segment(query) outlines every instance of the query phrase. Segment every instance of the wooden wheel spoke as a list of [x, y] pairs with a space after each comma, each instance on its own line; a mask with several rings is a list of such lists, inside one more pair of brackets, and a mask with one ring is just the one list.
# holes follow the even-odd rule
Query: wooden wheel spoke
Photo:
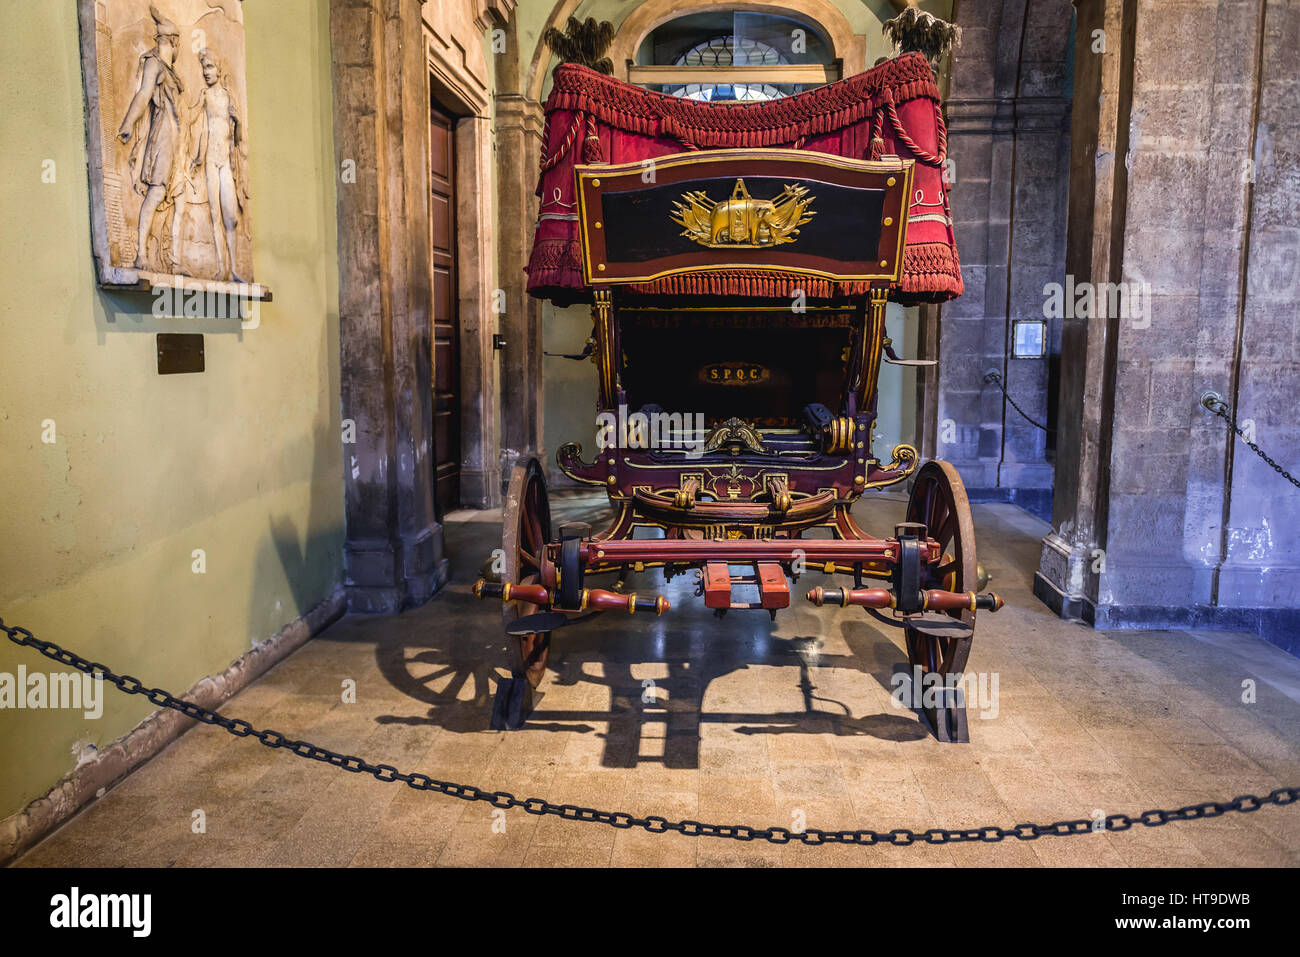
[[925, 523], [929, 507], [930, 487], [919, 480], [913, 490], [907, 513], [907, 521], [912, 522]]
[[953, 503], [944, 498], [935, 503], [935, 508], [930, 515], [930, 532], [936, 532], [944, 526], [952, 516], [953, 512]]
[[939, 542], [940, 546], [946, 550], [948, 545], [953, 542], [957, 529], [957, 516], [954, 514], [947, 515], [943, 524], [938, 530], [932, 533], [932, 537]]

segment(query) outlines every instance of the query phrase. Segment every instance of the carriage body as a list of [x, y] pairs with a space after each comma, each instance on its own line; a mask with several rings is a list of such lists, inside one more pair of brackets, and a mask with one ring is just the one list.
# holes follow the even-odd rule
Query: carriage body
[[[878, 134], [864, 159], [804, 148], [698, 148], [664, 152], [656, 137], [651, 155], [611, 164], [598, 127], [577, 116], [571, 128], [597, 144], [560, 171], [570, 185], [545, 166], [541, 193], [567, 212], [543, 214], [533, 255], [555, 249], [557, 227], [572, 237], [565, 256], [544, 258], [529, 280], [552, 299], [590, 301], [594, 328], [588, 347], [596, 367], [596, 448], [587, 454], [576, 441], [559, 447], [557, 465], [574, 481], [604, 488], [615, 513], [609, 527], [551, 529], [542, 469], [534, 459], [515, 466], [505, 508], [505, 567], [501, 582], [480, 581], [475, 594], [505, 599], [517, 691], [526, 694], [544, 675], [551, 635], [577, 612], [665, 612], [666, 598], [626, 588], [629, 574], [661, 569], [664, 580], [690, 573], [706, 606], [716, 611], [763, 610], [774, 616], [791, 603], [791, 584], [807, 571], [843, 576], [843, 588], [815, 587], [806, 596], [814, 604], [856, 605], [905, 630], [909, 659], [923, 671], [946, 676], [963, 670], [977, 610], [1001, 607], [996, 595], [981, 595], [969, 506], [954, 468], [935, 461], [920, 467], [916, 449], [902, 443], [881, 456], [872, 446], [881, 362], [886, 361], [885, 312], [889, 300], [945, 299], [955, 293], [948, 266], [922, 277], [908, 230], [918, 221], [933, 234], [935, 214], [916, 209], [936, 192], [935, 166], [889, 152]], [[855, 523], [850, 510], [861, 494], [915, 479], [907, 512], [888, 538], [874, 537]], [[940, 738], [966, 740], [964, 706], [946, 698], [928, 714]], [[868, 101], [867, 124], [896, 110], [891, 92], [889, 109]], [[932, 142], [942, 124], [932, 119]]]
[[[577, 443], [560, 447], [558, 465], [575, 481], [604, 486], [627, 524], [653, 522], [675, 539], [703, 530], [727, 540], [781, 537], [830, 521], [865, 490], [901, 482], [916, 467], [916, 451], [903, 444], [882, 464], [872, 449], [887, 297], [900, 275], [913, 163], [896, 158], [876, 163], [797, 151], [719, 150], [674, 155], [656, 161], [649, 182], [645, 164], [578, 166], [576, 173], [584, 274], [593, 291], [594, 358], [598, 371], [596, 459], [585, 463]], [[666, 295], [636, 291], [649, 282], [697, 282], [695, 293]], [[832, 285], [838, 295], [809, 299], [804, 286], [810, 278]], [[783, 204], [792, 208], [780, 223], [765, 227]]]

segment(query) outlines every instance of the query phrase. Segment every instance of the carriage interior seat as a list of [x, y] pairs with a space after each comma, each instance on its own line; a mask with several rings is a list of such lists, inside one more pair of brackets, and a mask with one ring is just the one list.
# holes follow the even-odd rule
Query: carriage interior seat
[[[851, 338], [851, 311], [820, 311], [808, 316], [769, 310], [623, 312], [619, 320], [622, 355], [621, 379], [629, 409], [647, 415], [679, 414], [687, 424], [701, 421], [707, 433], [734, 418], [754, 426], [770, 456], [816, 458], [823, 454], [822, 435], [841, 406]], [[658, 450], [658, 457], [680, 456], [680, 450]]]

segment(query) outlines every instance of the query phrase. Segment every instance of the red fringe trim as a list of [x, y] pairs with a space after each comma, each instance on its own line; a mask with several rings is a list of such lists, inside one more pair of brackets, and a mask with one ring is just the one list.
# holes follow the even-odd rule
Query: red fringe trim
[[[684, 296], [732, 296], [762, 298], [792, 298], [798, 289], [810, 300], [866, 295], [871, 283], [841, 282], [777, 272], [731, 270], [726, 271], [687, 273], [623, 287], [634, 294]], [[930, 243], [906, 247], [903, 278], [890, 298], [905, 305], [944, 302], [962, 295], [964, 288], [959, 259], [954, 249], [943, 243]], [[577, 241], [548, 240], [539, 242], [528, 268], [530, 293], [566, 301], [590, 301], [590, 291], [572, 284], [581, 271], [580, 250]]]
[[[687, 273], [627, 287], [632, 293], [650, 295], [696, 296], [734, 296], [764, 298], [791, 298], [800, 290], [809, 300], [866, 295], [870, 289], [870, 282], [840, 282], [775, 272], [733, 270], [725, 271]], [[942, 242], [907, 247], [905, 254], [903, 278], [892, 298], [908, 305], [926, 302], [942, 302], [961, 295], [964, 288], [959, 262], [954, 250]]]
[[945, 243], [926, 243], [906, 246], [902, 281], [891, 298], [905, 305], [925, 303], [941, 303], [963, 295], [964, 286], [959, 259], [955, 248]]
[[582, 265], [580, 244], [576, 239], [560, 238], [536, 240], [529, 262], [529, 270], [535, 269], [550, 270], [567, 269], [580, 271]]
[[808, 299], [826, 299], [841, 296], [866, 294], [870, 287], [870, 283], [837, 283], [827, 280], [773, 272], [735, 270], [690, 273], [667, 277], [643, 284], [631, 284], [628, 288], [636, 294], [687, 296], [732, 296], [766, 298], [791, 298], [800, 290]]
[[701, 148], [763, 147], [790, 144], [801, 138], [833, 132], [871, 117], [879, 109], [919, 97], [941, 102], [929, 63], [919, 54], [909, 52], [861, 74], [787, 98], [751, 104], [722, 104], [704, 103], [646, 90], [617, 80], [576, 64], [565, 64], [556, 69], [554, 85], [544, 110], [567, 110], [587, 114], [612, 127], [654, 137], [668, 136]]

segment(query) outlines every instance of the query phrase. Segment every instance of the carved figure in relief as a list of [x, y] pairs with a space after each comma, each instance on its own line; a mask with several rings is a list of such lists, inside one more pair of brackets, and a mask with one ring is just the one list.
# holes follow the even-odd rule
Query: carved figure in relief
[[[176, 24], [161, 15], [151, 3], [150, 12], [156, 26], [156, 45], [140, 57], [136, 90], [118, 132], [119, 139], [125, 144], [135, 138], [130, 167], [136, 191], [144, 197], [138, 219], [138, 237], [134, 268], [147, 269], [148, 240], [156, 217], [184, 189], [184, 177], [176, 162], [182, 148], [182, 127], [180, 117], [180, 101], [184, 88], [182, 80], [174, 69], [180, 34]], [[171, 258], [177, 254], [180, 216], [173, 218]], [[174, 271], [177, 264], [172, 260], [167, 266]]]
[[211, 224], [218, 265], [218, 278], [241, 282], [245, 281], [235, 272], [238, 227], [245, 200], [242, 154], [243, 127], [236, 108], [236, 99], [230, 88], [226, 74], [215, 54], [205, 49], [198, 55], [206, 88], [201, 94], [197, 119], [199, 126], [196, 148], [191, 159], [194, 172], [203, 169]]

